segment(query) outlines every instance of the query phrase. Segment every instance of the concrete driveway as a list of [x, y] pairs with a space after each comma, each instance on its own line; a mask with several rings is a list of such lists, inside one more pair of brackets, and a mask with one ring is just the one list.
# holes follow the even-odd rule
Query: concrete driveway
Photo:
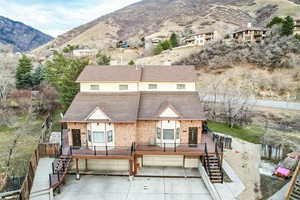
[[156, 200], [212, 200], [205, 186], [200, 178], [158, 178], [136, 177], [130, 182], [128, 177], [112, 176], [99, 176], [87, 175], [81, 177], [80, 181], [76, 181], [74, 176], [67, 177], [67, 184], [62, 187], [61, 193], [55, 197], [55, 200], [96, 200]]

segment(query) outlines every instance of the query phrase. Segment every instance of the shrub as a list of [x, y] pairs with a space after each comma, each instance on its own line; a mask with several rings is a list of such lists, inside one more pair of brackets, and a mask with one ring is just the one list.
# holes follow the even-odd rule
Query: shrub
[[96, 57], [96, 61], [98, 65], [110, 65], [111, 57], [105, 55], [100, 52], [98, 53], [97, 53]]

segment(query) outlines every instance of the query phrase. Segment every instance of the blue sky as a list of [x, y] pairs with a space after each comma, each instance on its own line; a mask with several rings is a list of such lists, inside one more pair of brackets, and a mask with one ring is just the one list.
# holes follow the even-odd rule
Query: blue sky
[[67, 31], [75, 27], [90, 21], [101, 16], [126, 6], [139, 1], [140, 0], [0, 0], [0, 15], [9, 18], [13, 20], [20, 21], [24, 23], [42, 31], [54, 37]]

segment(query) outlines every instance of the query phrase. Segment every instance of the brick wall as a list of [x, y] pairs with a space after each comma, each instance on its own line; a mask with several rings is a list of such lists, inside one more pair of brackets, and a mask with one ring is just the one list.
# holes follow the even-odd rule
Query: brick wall
[[68, 130], [69, 145], [72, 145], [73, 144], [72, 139], [72, 129], [80, 129], [81, 137], [81, 145], [84, 146], [86, 145], [87, 137], [87, 123], [67, 123], [67, 127], [69, 131]]
[[156, 121], [145, 121], [141, 120], [137, 122], [137, 128], [136, 143], [141, 144], [149, 144], [150, 142], [155, 140], [156, 136]]
[[[116, 146], [130, 146], [134, 140], [138, 144], [149, 144], [156, 139], [156, 121], [150, 121], [142, 120], [135, 123], [118, 123], [114, 124], [114, 138]], [[201, 143], [202, 125], [202, 120], [181, 120], [181, 125], [180, 140], [181, 143], [188, 143], [189, 127], [198, 127], [198, 143]], [[72, 138], [71, 129], [80, 129], [81, 133], [81, 140], [82, 146], [86, 145], [87, 135], [87, 123], [67, 123], [69, 131], [68, 134], [69, 140], [69, 144], [72, 145]]]
[[193, 120], [195, 121], [187, 120], [182, 120], [181, 123], [181, 130], [180, 137], [181, 141], [179, 142], [184, 143], [188, 143], [189, 129], [189, 127], [197, 127], [198, 129], [198, 143], [201, 143], [202, 127], [202, 121], [200, 120]]
[[117, 123], [113, 125], [115, 126], [114, 127], [115, 135], [114, 133], [115, 138], [114, 138], [116, 147], [117, 146], [131, 146], [132, 144], [136, 139], [136, 123]]

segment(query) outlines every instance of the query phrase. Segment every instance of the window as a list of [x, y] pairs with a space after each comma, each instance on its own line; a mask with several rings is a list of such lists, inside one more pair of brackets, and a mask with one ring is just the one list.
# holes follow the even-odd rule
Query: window
[[110, 131], [107, 131], [107, 134], [108, 142], [112, 142], [113, 140], [113, 135], [112, 130], [108, 130]]
[[128, 90], [128, 85], [119, 85], [119, 90]]
[[173, 140], [174, 138], [174, 129], [163, 129], [163, 139], [166, 140]]
[[161, 139], [161, 128], [157, 127], [157, 139]]
[[90, 90], [99, 90], [99, 85], [90, 85]]
[[185, 84], [177, 84], [177, 89], [183, 90], [184, 88], [185, 90]]
[[180, 128], [177, 128], [176, 131], [176, 139], [180, 139]]
[[92, 131], [88, 130], [88, 141], [91, 142], [92, 141], [91, 136], [91, 132]]
[[104, 143], [105, 141], [105, 136], [103, 131], [93, 131], [93, 142], [98, 143]]
[[153, 89], [157, 89], [157, 84], [150, 84], [147, 86], [149, 87], [147, 88], [152, 90]]

